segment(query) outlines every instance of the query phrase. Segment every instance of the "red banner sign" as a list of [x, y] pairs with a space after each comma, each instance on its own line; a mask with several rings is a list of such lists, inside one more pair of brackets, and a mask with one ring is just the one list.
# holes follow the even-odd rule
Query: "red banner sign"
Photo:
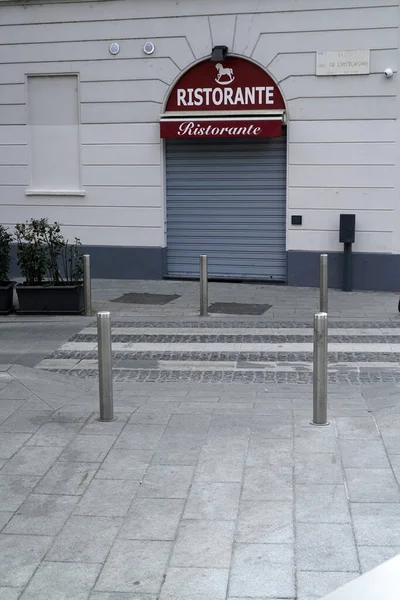
[[262, 68], [250, 61], [237, 57], [228, 57], [222, 63], [217, 63], [207, 60], [197, 64], [182, 76], [171, 91], [167, 104], [165, 112], [228, 111], [233, 113], [237, 111], [283, 110], [285, 107], [283, 99], [278, 88], [271, 78]]
[[209, 120], [183, 120], [165, 119], [160, 122], [161, 138], [187, 138], [191, 139], [206, 138], [246, 138], [269, 137], [279, 137], [281, 134], [281, 118], [275, 119], [237, 119], [231, 120], [227, 119]]

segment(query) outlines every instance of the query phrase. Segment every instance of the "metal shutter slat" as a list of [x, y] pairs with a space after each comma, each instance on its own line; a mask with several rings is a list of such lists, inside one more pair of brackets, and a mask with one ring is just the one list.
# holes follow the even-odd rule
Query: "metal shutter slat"
[[284, 129], [282, 137], [259, 140], [166, 140], [167, 235], [167, 266], [169, 275], [177, 277], [197, 277], [199, 273], [199, 254], [207, 254], [209, 258], [209, 275], [213, 277], [286, 281], [286, 138]]

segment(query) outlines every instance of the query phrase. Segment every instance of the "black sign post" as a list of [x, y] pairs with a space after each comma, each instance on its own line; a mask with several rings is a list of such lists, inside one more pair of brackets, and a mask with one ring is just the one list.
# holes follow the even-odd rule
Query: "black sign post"
[[343, 265], [343, 291], [352, 291], [352, 245], [355, 240], [355, 214], [341, 214], [340, 219], [339, 241], [344, 244]]

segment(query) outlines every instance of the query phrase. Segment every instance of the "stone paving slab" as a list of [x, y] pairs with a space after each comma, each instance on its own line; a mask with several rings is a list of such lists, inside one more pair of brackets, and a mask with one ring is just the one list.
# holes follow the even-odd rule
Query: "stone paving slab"
[[5, 437], [0, 448], [0, 533], [1, 563], [0, 597], [37, 600], [60, 597], [102, 600], [185, 600], [192, 599], [314, 600], [400, 552], [400, 445], [393, 444], [400, 421], [400, 395], [394, 386], [330, 386], [330, 427], [319, 429], [311, 425], [312, 388], [308, 385], [210, 384], [172, 383], [166, 386], [155, 383], [114, 383], [116, 421], [104, 424], [96, 420], [98, 408], [97, 381], [78, 379], [31, 369], [11, 366], [0, 370], [4, 374], [0, 405], [0, 427]]

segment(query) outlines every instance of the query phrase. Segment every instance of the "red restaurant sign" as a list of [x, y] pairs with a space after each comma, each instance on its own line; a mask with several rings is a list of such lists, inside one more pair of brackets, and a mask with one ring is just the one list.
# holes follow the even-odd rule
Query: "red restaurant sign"
[[[171, 91], [161, 123], [161, 137], [245, 137], [278, 135], [275, 120], [275, 129], [267, 121], [259, 122], [260, 116], [284, 111], [285, 107], [283, 99], [277, 86], [266, 72], [259, 66], [243, 58], [231, 57], [218, 64], [209, 60], [197, 64], [180, 78]], [[226, 122], [228, 116], [239, 118], [238, 112], [246, 116], [243, 122], [232, 124]], [[213, 119], [203, 123], [195, 119], [200, 115], [207, 116], [203, 113], [209, 114]], [[168, 123], [170, 117], [182, 116], [182, 122]], [[214, 121], [218, 113], [223, 122]], [[186, 122], [192, 113], [190, 124]], [[216, 133], [217, 128], [224, 131]]]
[[275, 119], [259, 119], [255, 118], [251, 119], [196, 119], [192, 120], [166, 119], [162, 120], [160, 125], [162, 138], [225, 138], [229, 137], [233, 138], [242, 137], [252, 138], [259, 137], [279, 137], [281, 134], [281, 125], [282, 119], [278, 117]]

